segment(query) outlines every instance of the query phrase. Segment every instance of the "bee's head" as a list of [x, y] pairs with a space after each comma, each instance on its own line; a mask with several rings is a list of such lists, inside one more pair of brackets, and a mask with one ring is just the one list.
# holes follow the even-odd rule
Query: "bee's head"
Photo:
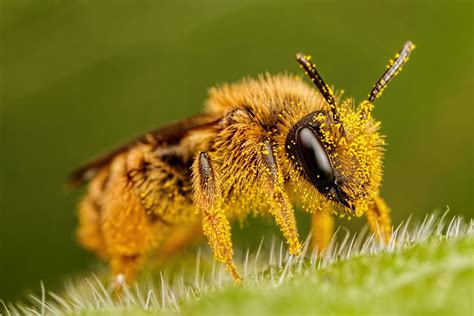
[[297, 59], [318, 89], [328, 104], [328, 108], [308, 114], [297, 122], [289, 132], [286, 142], [286, 149], [288, 153], [294, 160], [307, 181], [311, 183], [319, 192], [324, 199], [336, 203], [343, 212], [358, 215], [365, 213], [369, 203], [377, 192], [380, 185], [382, 174], [383, 138], [378, 132], [380, 123], [373, 120], [371, 113], [373, 102], [381, 93], [387, 84], [400, 70], [407, 60], [415, 45], [408, 41], [397, 55], [395, 60], [390, 62], [388, 69], [375, 85], [366, 101], [355, 107], [350, 99], [340, 102], [336, 102], [331, 89], [325, 84], [309, 57], [298, 54]]
[[301, 175], [320, 192], [322, 198], [336, 204], [336, 209], [345, 213], [363, 214], [371, 199], [377, 192], [381, 181], [383, 149], [383, 138], [377, 131], [380, 124], [372, 119], [370, 115], [361, 119], [361, 110], [354, 110], [349, 99], [337, 106], [341, 109], [338, 123], [334, 122], [331, 112], [323, 110], [311, 113], [303, 118], [295, 124], [288, 134], [286, 142], [286, 150], [293, 159]]

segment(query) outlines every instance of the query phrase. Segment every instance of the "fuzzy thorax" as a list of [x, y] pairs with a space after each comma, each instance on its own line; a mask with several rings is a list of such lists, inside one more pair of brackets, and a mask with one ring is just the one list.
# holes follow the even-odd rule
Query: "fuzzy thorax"
[[[221, 131], [215, 145], [219, 158], [227, 162], [223, 171], [224, 187], [232, 188], [233, 193], [240, 192], [235, 197], [229, 196], [227, 202], [235, 199], [248, 201], [235, 209], [256, 208], [255, 186], [260, 175], [254, 163], [256, 145], [264, 139], [268, 138], [272, 140], [278, 164], [281, 168], [283, 179], [291, 194], [292, 200], [310, 212], [332, 212], [342, 216], [347, 215], [361, 216], [366, 213], [369, 205], [378, 194], [382, 176], [383, 138], [378, 131], [381, 124], [370, 115], [373, 105], [365, 101], [358, 106], [354, 106], [352, 99], [342, 99], [342, 93], [335, 93], [339, 120], [335, 122], [329, 106], [319, 92], [298, 77], [286, 74], [274, 75], [267, 74], [255, 79], [247, 79], [235, 84], [223, 85], [210, 91], [210, 97], [207, 103], [206, 112], [211, 114], [220, 113], [228, 116], [232, 126]], [[292, 130], [298, 127], [298, 123], [305, 119], [314, 121], [319, 127], [321, 137], [328, 155], [332, 162], [340, 189], [347, 198], [350, 208], [333, 201], [328, 195], [321, 194], [308, 180], [300, 163], [295, 154], [289, 153], [287, 139]], [[227, 156], [238, 157], [238, 164], [228, 162]], [[237, 180], [244, 178], [244, 183]]]

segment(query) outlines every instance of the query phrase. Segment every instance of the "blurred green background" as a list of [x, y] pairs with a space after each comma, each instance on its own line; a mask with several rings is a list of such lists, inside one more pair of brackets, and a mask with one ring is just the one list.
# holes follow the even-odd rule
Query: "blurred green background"
[[[75, 205], [81, 192], [70, 192], [62, 185], [68, 172], [83, 161], [149, 129], [199, 112], [206, 97], [206, 90], [214, 84], [264, 72], [301, 72], [294, 60], [295, 52], [311, 53], [325, 79], [360, 101], [382, 73], [387, 62], [407, 39], [418, 45], [406, 69], [391, 85], [377, 103], [375, 115], [383, 121], [383, 131], [388, 137], [383, 194], [392, 208], [395, 225], [412, 213], [418, 219], [434, 209], [445, 210], [448, 205], [452, 213], [472, 217], [473, 153], [472, 113], [473, 105], [473, 2], [399, 1], [316, 1], [312, 2], [228, 1], [84, 1], [62, 0], [12, 1], [0, 0], [0, 71], [1, 75], [0, 126], [0, 298], [11, 299], [21, 296], [26, 288], [38, 288], [41, 279], [50, 287], [60, 283], [63, 278], [86, 271], [95, 265], [96, 258], [82, 250], [74, 241]], [[260, 229], [272, 225], [259, 223], [235, 234], [242, 240], [259, 240]]]

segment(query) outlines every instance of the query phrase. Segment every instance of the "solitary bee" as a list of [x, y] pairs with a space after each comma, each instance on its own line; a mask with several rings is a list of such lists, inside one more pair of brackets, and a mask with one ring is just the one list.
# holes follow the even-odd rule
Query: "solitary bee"
[[381, 181], [384, 138], [379, 134], [380, 122], [372, 118], [373, 103], [406, 62], [415, 46], [407, 41], [401, 50], [389, 64], [386, 71], [376, 83], [366, 100], [355, 106], [351, 98], [343, 98], [341, 93], [335, 95], [319, 74], [309, 56], [297, 54], [296, 59], [315, 86], [316, 90], [299, 78], [285, 74], [267, 75], [211, 89], [204, 113], [150, 132], [122, 147], [94, 160], [72, 173], [69, 180], [74, 185], [89, 181], [88, 192], [79, 205], [78, 239], [83, 246], [97, 253], [110, 263], [112, 276], [123, 276], [126, 282], [132, 281], [150, 253], [155, 252], [165, 257], [185, 246], [204, 232], [216, 260], [223, 263], [237, 283], [241, 278], [234, 264], [230, 225], [231, 220], [242, 220], [251, 213], [255, 215], [271, 215], [285, 238], [291, 255], [299, 255], [301, 251], [293, 205], [297, 204], [312, 215], [313, 246], [321, 251], [328, 245], [333, 232], [333, 216], [366, 216], [371, 229], [381, 241], [387, 242], [391, 234], [391, 223], [389, 209], [379, 195]]

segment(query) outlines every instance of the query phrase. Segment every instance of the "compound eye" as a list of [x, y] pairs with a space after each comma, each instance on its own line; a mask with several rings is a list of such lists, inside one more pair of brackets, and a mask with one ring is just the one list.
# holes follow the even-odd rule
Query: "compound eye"
[[298, 130], [296, 136], [296, 141], [299, 154], [305, 172], [311, 182], [315, 185], [319, 192], [323, 193], [327, 193], [334, 184], [335, 179], [332, 167], [328, 156], [323, 146], [312, 129], [305, 127]]

